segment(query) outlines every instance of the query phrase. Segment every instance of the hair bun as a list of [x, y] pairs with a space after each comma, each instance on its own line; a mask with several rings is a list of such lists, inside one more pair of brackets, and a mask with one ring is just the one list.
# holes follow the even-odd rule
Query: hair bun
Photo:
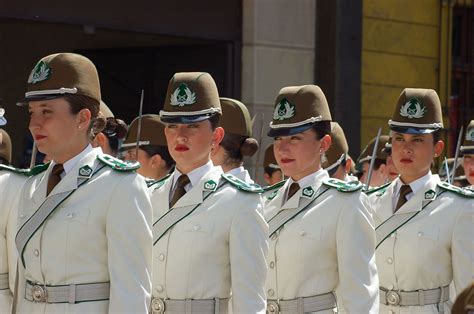
[[259, 147], [258, 141], [256, 139], [252, 138], [246, 138], [242, 144], [240, 150], [241, 155], [244, 157], [250, 157], [254, 155], [257, 151]]

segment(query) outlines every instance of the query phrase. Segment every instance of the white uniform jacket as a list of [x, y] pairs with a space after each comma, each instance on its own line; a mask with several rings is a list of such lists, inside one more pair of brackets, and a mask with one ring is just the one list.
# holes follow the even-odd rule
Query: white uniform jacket
[[[153, 248], [153, 297], [183, 300], [184, 299], [203, 299], [228, 298], [232, 296], [230, 308], [233, 313], [265, 313], [266, 307], [265, 287], [266, 271], [266, 257], [268, 250], [268, 227], [261, 213], [262, 203], [259, 194], [243, 192], [228, 182], [203, 201], [203, 195], [206, 191], [206, 186], [215, 184], [219, 185], [223, 180], [221, 167], [214, 167], [208, 172], [183, 196], [179, 199], [171, 210], [184, 207], [197, 208], [190, 214], [176, 224], [156, 242]], [[175, 173], [153, 192], [152, 199], [155, 221], [169, 211], [169, 198]]]
[[[289, 200], [285, 201], [291, 179], [287, 181], [281, 188], [270, 195], [265, 207], [265, 217], [267, 222], [279, 212], [299, 208], [304, 198], [309, 198], [302, 192], [311, 187], [315, 195], [325, 191], [302, 212], [288, 222], [270, 238], [270, 245], [268, 261], [267, 295], [269, 299], [289, 300], [304, 297], [308, 297], [332, 292], [337, 288], [346, 312], [353, 313], [378, 313], [378, 280], [375, 259], [375, 237], [372, 219], [367, 210], [368, 204], [367, 197], [359, 191], [349, 192], [340, 192], [335, 188], [322, 183], [330, 177], [324, 169], [312, 174], [309, 184], [302, 186]], [[333, 313], [332, 309], [320, 313]]]
[[[465, 197], [437, 186], [440, 181], [438, 175], [430, 175], [430, 178], [419, 191], [410, 198], [394, 215], [411, 212], [420, 212], [412, 219], [400, 228], [383, 242], [376, 251], [377, 264], [381, 286], [389, 290], [414, 291], [421, 289], [434, 289], [449, 285], [453, 281], [457, 295], [473, 280], [474, 269], [473, 265], [474, 217], [474, 199]], [[383, 190], [370, 194], [370, 200], [375, 211], [374, 219], [377, 226], [393, 215], [393, 200], [394, 188], [400, 179], [398, 178]], [[405, 306], [401, 307], [380, 304], [380, 313], [437, 313], [438, 305], [412, 306]], [[445, 304], [445, 313], [449, 313], [449, 306]]]
[[231, 171], [229, 171], [225, 173], [231, 174], [243, 181], [249, 184], [255, 184], [254, 180], [251, 177], [248, 171], [242, 166], [229, 170]]
[[[33, 235], [28, 242], [22, 255], [25, 263], [25, 269], [20, 269], [20, 287], [25, 284], [25, 279], [34, 283], [56, 286], [61, 285], [99, 283], [110, 282], [110, 299], [84, 302], [74, 304], [62, 303], [34, 303], [25, 299], [25, 292], [23, 288], [19, 289], [18, 301], [18, 313], [148, 313], [151, 291], [152, 234], [151, 230], [152, 210], [146, 185], [142, 177], [133, 172], [121, 172], [111, 169], [96, 158], [101, 152], [100, 148], [95, 148], [84, 155], [51, 192], [49, 197], [61, 192], [77, 189], [74, 193], [61, 203], [46, 221]], [[19, 228], [27, 221], [45, 199], [48, 178], [52, 168], [51, 164], [46, 171], [29, 178], [25, 185], [20, 199], [18, 223]], [[79, 170], [87, 165], [93, 172], [102, 167], [87, 183], [77, 188]]]
[[23, 184], [27, 178], [25, 175], [6, 170], [0, 170], [0, 286], [0, 313], [6, 313], [10, 312], [12, 297], [12, 293], [14, 289], [14, 280], [16, 269], [16, 250], [12, 251], [12, 236], [17, 228], [7, 223], [16, 215], [12, 209], [17, 200]]

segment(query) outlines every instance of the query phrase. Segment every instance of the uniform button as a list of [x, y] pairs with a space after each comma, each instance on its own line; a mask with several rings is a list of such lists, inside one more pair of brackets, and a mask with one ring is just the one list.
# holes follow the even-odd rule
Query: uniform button
[[275, 241], [277, 239], [277, 235], [275, 234], [274, 234], [271, 236], [271, 240]]
[[395, 237], [395, 233], [393, 233], [389, 236], [392, 238], [394, 238]]
[[390, 311], [387, 313], [391, 314], [395, 314], [396, 313], [392, 310], [388, 310]]
[[273, 289], [269, 289], [268, 291], [268, 295], [270, 296], [274, 296], [275, 292]]
[[386, 288], [388, 288], [388, 290], [393, 290], [394, 289], [394, 285], [390, 285]]
[[160, 255], [159, 253], [159, 259], [160, 261], [164, 261], [165, 259], [165, 254], [161, 253]]
[[201, 226], [200, 225], [196, 225], [194, 226], [193, 227], [194, 231], [197, 231], [201, 229]]
[[418, 232], [418, 236], [420, 237], [423, 236], [423, 232]]
[[156, 288], [156, 291], [161, 293], [162, 291], [163, 293], [164, 289], [162, 285], [158, 285]]
[[67, 216], [68, 219], [72, 219], [74, 217], [74, 213], [68, 213]]
[[275, 264], [273, 261], [269, 263], [271, 264], [269, 265], [271, 269], [273, 269], [275, 265]]
[[392, 264], [393, 263], [393, 259], [389, 257], [390, 258], [386, 258], [388, 259], [386, 260], [388, 264]]
[[40, 250], [36, 249], [34, 250], [34, 254], [37, 258], [38, 257], [40, 252], [38, 251]]
[[24, 218], [26, 216], [24, 214], [20, 214], [19, 216], [20, 218]]
[[300, 236], [305, 236], [306, 234], [306, 233], [303, 229], [300, 233]]

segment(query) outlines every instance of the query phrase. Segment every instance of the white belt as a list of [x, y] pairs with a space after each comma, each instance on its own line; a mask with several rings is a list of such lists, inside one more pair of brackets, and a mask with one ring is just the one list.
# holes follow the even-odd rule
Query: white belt
[[385, 305], [400, 306], [421, 306], [433, 304], [439, 304], [445, 302], [449, 300], [449, 286], [446, 286], [434, 289], [411, 291], [401, 291], [389, 290], [380, 286], [380, 302]]
[[152, 298], [151, 305], [151, 309], [153, 314], [160, 314], [164, 313], [169, 314], [185, 314], [224, 314], [228, 313], [228, 298], [222, 299], [217, 298], [215, 299], [209, 299], [197, 300], [193, 299], [177, 300], [156, 298]]
[[2, 273], [4, 274], [0, 274], [0, 290], [10, 289], [9, 288], [9, 282], [8, 273]]
[[336, 298], [333, 292], [323, 294], [309, 297], [303, 297], [295, 299], [287, 300], [267, 300], [267, 313], [270, 314], [286, 313], [297, 314], [301, 314], [309, 312], [314, 312], [336, 308], [337, 306]]
[[80, 302], [95, 301], [108, 300], [110, 293], [110, 283], [75, 284], [56, 286], [47, 286], [26, 281], [26, 288], [25, 299], [33, 302], [52, 303], [67, 303], [74, 304]]

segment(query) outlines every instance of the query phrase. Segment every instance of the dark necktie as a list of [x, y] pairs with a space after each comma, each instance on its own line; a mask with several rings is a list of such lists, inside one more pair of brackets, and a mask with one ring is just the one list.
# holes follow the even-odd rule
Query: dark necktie
[[172, 198], [170, 202], [170, 206], [168, 207], [172, 208], [175, 203], [186, 193], [185, 186], [190, 183], [189, 177], [186, 175], [180, 175], [180, 176], [177, 181], [177, 186], [173, 194]]
[[61, 180], [61, 174], [64, 170], [63, 165], [61, 164], [55, 164], [53, 167], [53, 168], [49, 177], [47, 187], [47, 193], [46, 195], [47, 197], [54, 188]]
[[288, 201], [300, 188], [300, 187], [298, 183], [295, 182], [290, 185], [287, 199]]
[[413, 191], [412, 190], [410, 186], [411, 185], [402, 185], [400, 189], [400, 193], [398, 201], [395, 208], [395, 212], [407, 202], [407, 200], [406, 196]]

